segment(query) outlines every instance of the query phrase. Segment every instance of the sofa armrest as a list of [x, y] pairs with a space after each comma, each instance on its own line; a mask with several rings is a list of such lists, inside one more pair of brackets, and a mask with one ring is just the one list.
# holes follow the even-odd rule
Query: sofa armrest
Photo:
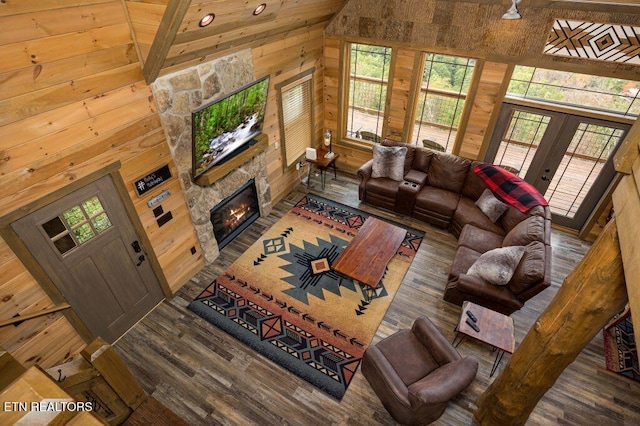
[[360, 181], [359, 186], [359, 200], [364, 200], [366, 191], [366, 184], [371, 177], [372, 171], [373, 160], [369, 160], [358, 169], [357, 174]]
[[466, 357], [446, 364], [438, 368], [423, 378], [409, 386], [409, 400], [412, 407], [418, 407], [427, 404], [434, 404], [445, 403], [457, 395], [471, 384], [477, 374], [478, 362], [474, 357]]
[[506, 286], [500, 286], [494, 285], [479, 277], [462, 274], [458, 277], [458, 281], [456, 287], [461, 292], [473, 295], [477, 297], [490, 300], [502, 305], [512, 308], [514, 311], [522, 308], [523, 304], [510, 292]]
[[461, 357], [457, 350], [450, 343], [436, 326], [426, 317], [420, 317], [413, 323], [412, 331], [419, 340], [429, 351], [439, 365], [443, 365], [460, 359]]

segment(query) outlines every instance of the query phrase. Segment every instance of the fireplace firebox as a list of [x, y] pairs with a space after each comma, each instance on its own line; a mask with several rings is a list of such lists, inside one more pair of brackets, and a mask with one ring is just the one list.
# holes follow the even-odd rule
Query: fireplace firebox
[[253, 178], [232, 194], [210, 210], [210, 219], [213, 226], [215, 236], [220, 250], [224, 247], [252, 223], [260, 216], [260, 212], [255, 180]]

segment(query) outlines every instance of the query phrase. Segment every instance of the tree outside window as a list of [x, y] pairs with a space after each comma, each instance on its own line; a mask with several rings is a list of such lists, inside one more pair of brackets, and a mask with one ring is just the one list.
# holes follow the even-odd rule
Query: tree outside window
[[412, 132], [414, 144], [437, 150], [451, 152], [455, 141], [458, 127], [475, 65], [475, 59], [427, 53], [425, 59], [421, 84], [417, 100]]
[[381, 138], [385, 110], [391, 53], [391, 48], [363, 44], [351, 43], [349, 53], [349, 62], [350, 66], [348, 84], [347, 112], [346, 123], [346, 138], [369, 142], [379, 142]]

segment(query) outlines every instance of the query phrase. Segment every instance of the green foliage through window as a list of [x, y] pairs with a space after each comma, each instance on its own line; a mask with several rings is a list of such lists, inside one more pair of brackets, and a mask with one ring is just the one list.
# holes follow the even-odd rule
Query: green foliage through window
[[635, 117], [640, 113], [640, 82], [608, 77], [604, 77], [560, 71], [521, 66], [516, 66], [507, 92], [509, 96], [561, 104]]
[[476, 59], [426, 53], [420, 91], [418, 97], [414, 119], [413, 138], [416, 144], [421, 145], [423, 140], [433, 141], [442, 146], [445, 150], [450, 152], [453, 145], [471, 80]]
[[391, 48], [353, 43], [350, 48], [350, 56], [349, 60], [350, 66], [349, 80], [347, 126], [347, 137], [364, 140], [362, 133], [381, 136], [382, 130], [391, 56]]

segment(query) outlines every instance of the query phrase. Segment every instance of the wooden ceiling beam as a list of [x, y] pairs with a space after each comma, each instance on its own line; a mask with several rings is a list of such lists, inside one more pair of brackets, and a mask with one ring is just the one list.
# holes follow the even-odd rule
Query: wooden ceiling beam
[[159, 74], [164, 64], [169, 51], [175, 39], [179, 29], [190, 5], [192, 1], [176, 0], [169, 0], [168, 4], [144, 65], [143, 70], [145, 81], [149, 84], [153, 82]]

